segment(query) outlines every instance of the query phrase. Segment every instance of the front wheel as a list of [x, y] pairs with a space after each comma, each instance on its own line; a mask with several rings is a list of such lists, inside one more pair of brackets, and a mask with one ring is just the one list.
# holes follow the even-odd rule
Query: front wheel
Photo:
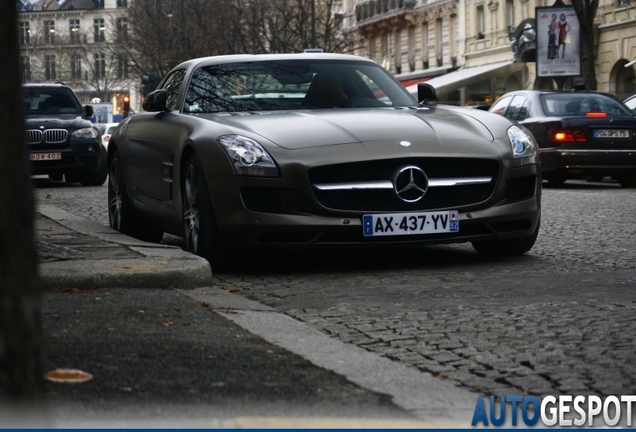
[[114, 152], [110, 162], [109, 178], [108, 185], [108, 206], [109, 226], [114, 229], [122, 233], [139, 239], [145, 241], [159, 243], [163, 236], [163, 232], [157, 229], [148, 221], [141, 218], [134, 214], [126, 189], [124, 181], [120, 158], [118, 152]]
[[196, 155], [191, 155], [187, 161], [182, 185], [183, 215], [185, 246], [186, 250], [207, 259], [214, 270], [218, 270], [226, 264], [227, 254], [221, 241], [216, 223], [212, 202], [207, 184], [199, 161]]
[[479, 253], [486, 256], [512, 256], [521, 255], [531, 250], [535, 243], [538, 236], [540, 225], [540, 221], [539, 221], [535, 230], [531, 235], [517, 238], [479, 241], [472, 242], [474, 249]]

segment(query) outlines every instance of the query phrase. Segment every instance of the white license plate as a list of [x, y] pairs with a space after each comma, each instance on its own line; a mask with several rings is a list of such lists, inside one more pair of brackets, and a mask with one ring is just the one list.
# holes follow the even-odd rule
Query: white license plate
[[593, 133], [595, 138], [629, 138], [629, 130], [613, 129], [597, 129], [593, 131]]
[[375, 214], [363, 215], [362, 219], [364, 236], [412, 235], [419, 234], [450, 233], [459, 231], [459, 213], [455, 210], [450, 211], [434, 212], [409, 213]]
[[59, 152], [56, 153], [31, 153], [29, 157], [31, 161], [48, 160], [61, 160], [63, 155]]

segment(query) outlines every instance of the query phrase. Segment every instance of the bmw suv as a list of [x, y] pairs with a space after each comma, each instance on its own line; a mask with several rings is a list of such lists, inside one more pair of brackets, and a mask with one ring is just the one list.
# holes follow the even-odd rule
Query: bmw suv
[[54, 180], [62, 180], [62, 176], [69, 183], [80, 183], [85, 186], [101, 186], [107, 178], [107, 153], [101, 142], [98, 132], [89, 120], [93, 113], [93, 108], [89, 105], [83, 107], [71, 88], [61, 83], [48, 84], [23, 84], [23, 94], [28, 150], [29, 158], [32, 162], [32, 174], [37, 175], [47, 175]]

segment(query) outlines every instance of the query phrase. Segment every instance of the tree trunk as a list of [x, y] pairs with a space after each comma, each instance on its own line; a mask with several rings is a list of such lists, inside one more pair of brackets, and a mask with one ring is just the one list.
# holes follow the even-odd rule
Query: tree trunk
[[582, 74], [585, 84], [585, 90], [597, 90], [598, 86], [597, 82], [595, 66], [594, 37], [595, 30], [594, 27], [594, 21], [599, 2], [598, 0], [572, 0], [572, 4], [577, 14], [580, 26], [581, 46], [581, 60]]
[[39, 296], [36, 283], [37, 276], [36, 253], [34, 241], [34, 201], [26, 148], [17, 27], [16, 1], [0, 1], [0, 58], [4, 61], [0, 71], [0, 398], [13, 402], [28, 401], [42, 394], [43, 387], [40, 338]]

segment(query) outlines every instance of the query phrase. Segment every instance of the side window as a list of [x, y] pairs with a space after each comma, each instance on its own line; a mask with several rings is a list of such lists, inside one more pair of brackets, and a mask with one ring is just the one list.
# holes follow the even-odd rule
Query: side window
[[501, 115], [504, 115], [507, 108], [507, 107], [511, 101], [512, 97], [504, 97], [495, 102], [495, 104], [491, 107], [490, 112]]
[[169, 110], [173, 111], [179, 109], [178, 105], [178, 100], [179, 94], [185, 75], [185, 70], [177, 70], [170, 74], [165, 82], [162, 87], [167, 93], [167, 98], [166, 105]]
[[518, 95], [513, 98], [507, 111], [505, 116], [512, 120], [521, 121], [526, 119], [527, 115], [527, 101], [526, 96]]

